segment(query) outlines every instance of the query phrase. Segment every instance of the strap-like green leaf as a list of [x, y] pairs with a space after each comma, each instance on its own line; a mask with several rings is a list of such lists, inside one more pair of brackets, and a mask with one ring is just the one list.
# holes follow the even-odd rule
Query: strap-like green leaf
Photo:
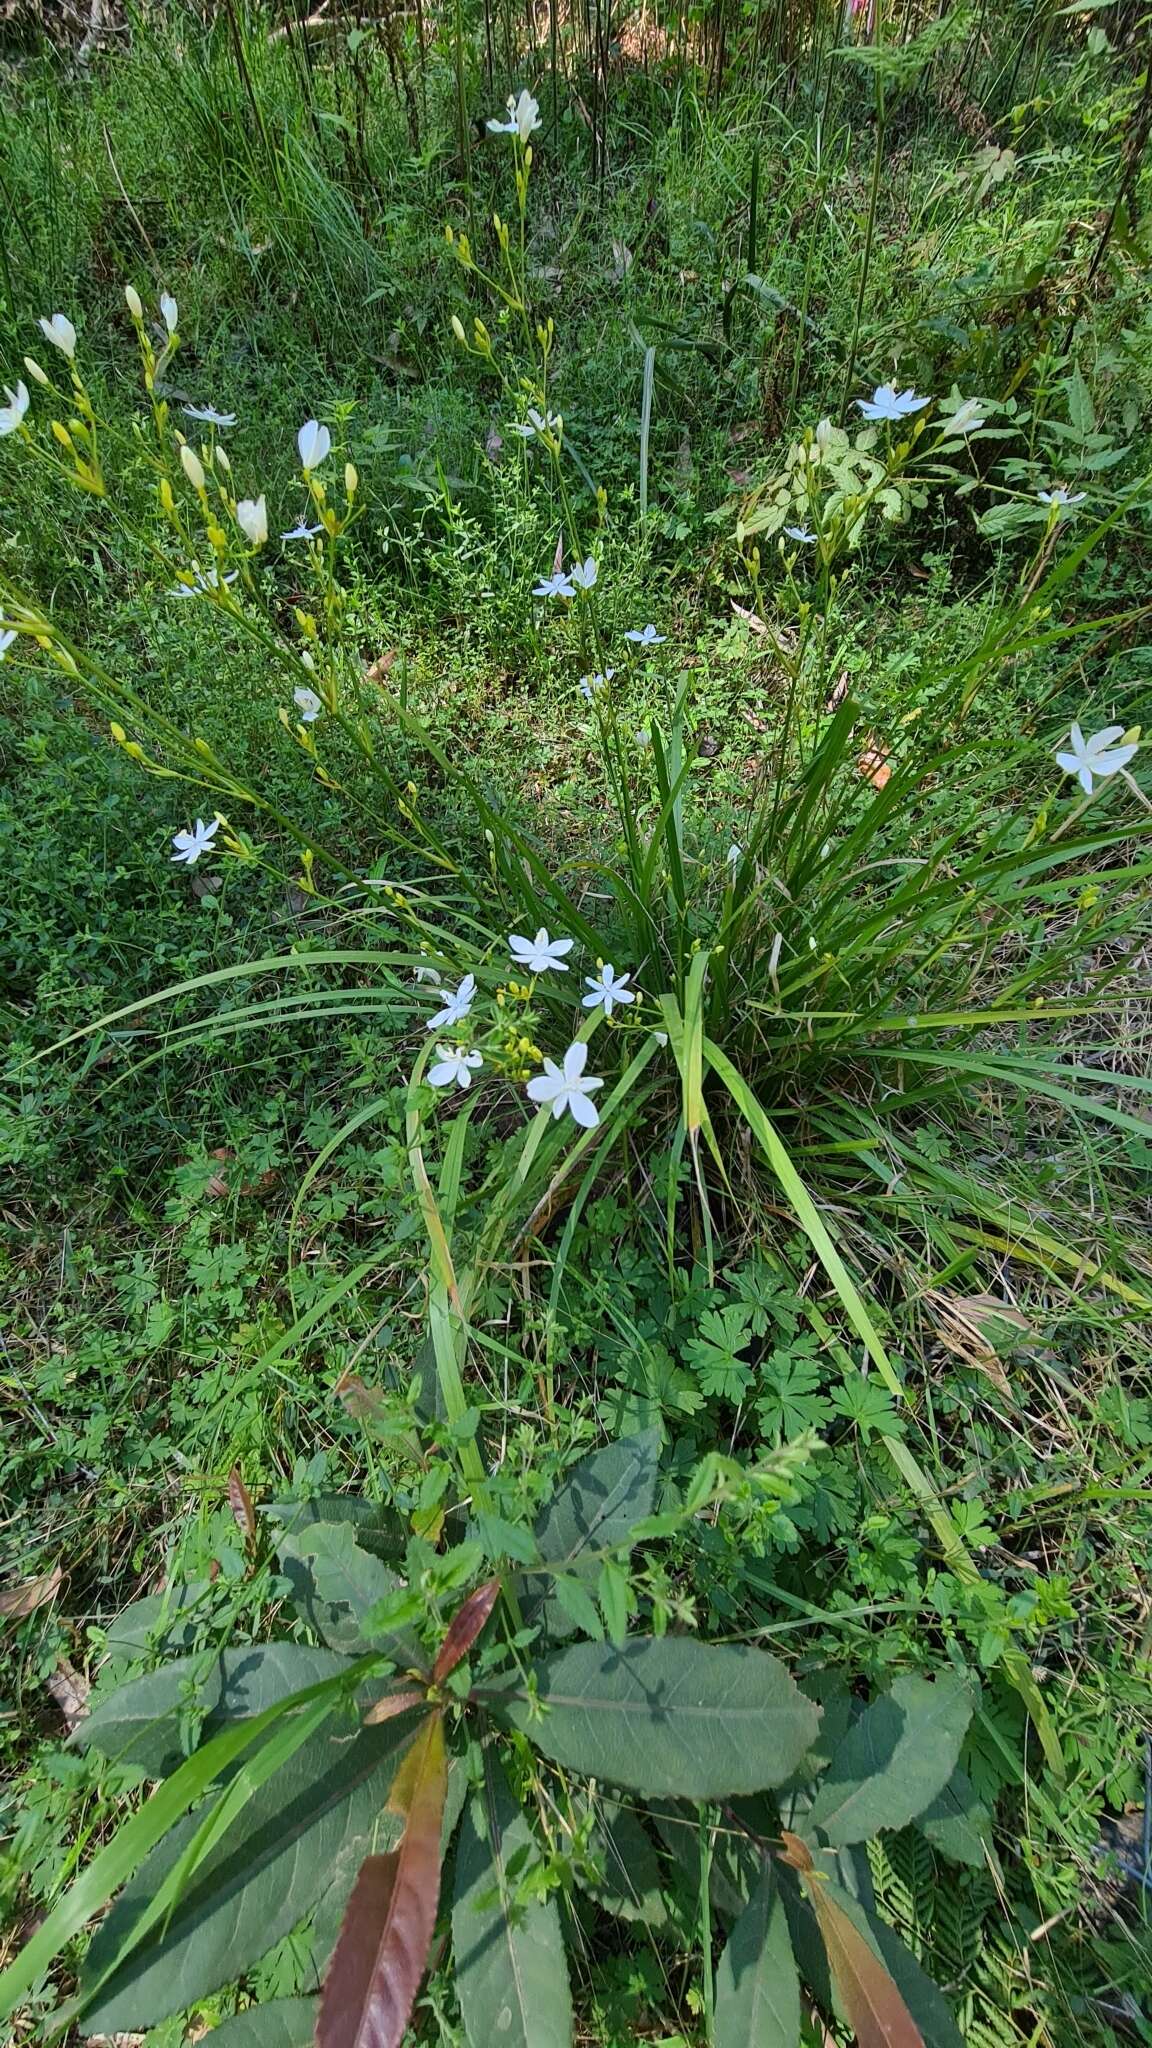
[[783, 1783], [808, 1748], [818, 1727], [818, 1710], [799, 1691], [783, 1665], [763, 1651], [740, 1646], [708, 1646], [691, 1639], [630, 1637], [620, 1647], [594, 1642], [577, 1644], [536, 1664], [537, 1701], [509, 1692], [494, 1701], [543, 1753], [564, 1766], [611, 1783], [661, 1796], [712, 1799]]
[[572, 2036], [571, 2002], [559, 1914], [554, 1898], [518, 1900], [518, 1880], [537, 1853], [533, 1834], [495, 1758], [487, 1757], [485, 1785], [466, 1808], [458, 1851], [452, 1925], [457, 1993], [469, 2048], [569, 2048]]

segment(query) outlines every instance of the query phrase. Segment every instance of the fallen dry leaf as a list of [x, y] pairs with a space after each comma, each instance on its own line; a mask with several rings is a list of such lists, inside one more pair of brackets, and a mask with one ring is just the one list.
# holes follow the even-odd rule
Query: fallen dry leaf
[[48, 1572], [20, 1586], [10, 1587], [0, 1592], [0, 1617], [16, 1619], [26, 1617], [54, 1598], [62, 1582], [63, 1574], [58, 1563]]
[[88, 1712], [89, 1681], [65, 1658], [60, 1658], [53, 1672], [49, 1674], [45, 1682], [48, 1690], [59, 1708], [69, 1733]]
[[238, 1527], [249, 1541], [254, 1537], [256, 1530], [256, 1517], [250, 1493], [245, 1485], [238, 1466], [233, 1466], [227, 1484], [227, 1495], [229, 1506]]
[[847, 671], [842, 671], [832, 689], [825, 704], [825, 713], [831, 713], [837, 708], [847, 694], [849, 685]]
[[382, 682], [398, 657], [398, 650], [387, 650], [365, 669], [365, 679], [372, 682]]
[[731, 600], [732, 610], [742, 621], [746, 623], [751, 631], [760, 636], [766, 635], [768, 631], [767, 625], [759, 616], [752, 611]]
[[872, 786], [879, 791], [884, 789], [891, 777], [892, 769], [890, 758], [882, 753], [871, 738], [860, 756], [857, 764], [858, 772], [871, 782]]

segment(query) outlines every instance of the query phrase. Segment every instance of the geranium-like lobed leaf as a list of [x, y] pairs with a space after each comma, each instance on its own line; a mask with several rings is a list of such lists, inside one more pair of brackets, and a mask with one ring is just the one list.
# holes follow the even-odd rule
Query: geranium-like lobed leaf
[[316, 2030], [317, 2048], [399, 2048], [425, 1968], [435, 1926], [440, 1882], [442, 1817], [448, 1780], [442, 1718], [438, 1711], [427, 1718], [395, 1778], [388, 1799], [389, 1810], [404, 1816], [404, 1831], [395, 1849], [366, 1859], [355, 1882], [325, 1980]]
[[861, 1841], [884, 1828], [900, 1828], [912, 1820], [939, 1795], [952, 1775], [974, 1706], [973, 1694], [961, 1678], [949, 1673], [930, 1680], [908, 1673], [897, 1678], [890, 1691], [872, 1702], [837, 1747], [807, 1818], [834, 1846]]
[[469, 2048], [569, 2048], [572, 2036], [571, 2002], [561, 1925], [555, 1898], [517, 1897], [518, 1878], [536, 1854], [535, 1837], [498, 1764], [490, 1754], [486, 1759], [485, 1783], [466, 1808], [457, 1855], [452, 1927], [457, 1992]]
[[631, 1637], [620, 1646], [582, 1641], [535, 1664], [536, 1698], [509, 1691], [492, 1700], [544, 1755], [569, 1769], [654, 1796], [712, 1799], [780, 1784], [790, 1775], [816, 1735], [819, 1710], [801, 1694], [783, 1665], [765, 1652], [740, 1646], [708, 1646], [691, 1639]]

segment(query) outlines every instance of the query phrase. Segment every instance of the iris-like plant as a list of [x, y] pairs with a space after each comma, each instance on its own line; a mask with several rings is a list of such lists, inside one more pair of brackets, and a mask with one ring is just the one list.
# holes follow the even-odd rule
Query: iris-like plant
[[[177, 1657], [99, 1699], [75, 1740], [158, 1783], [0, 1977], [0, 2016], [9, 2015], [70, 1936], [120, 1891], [90, 1945], [77, 1996], [55, 2019], [101, 2036], [146, 2028], [235, 1981], [292, 1929], [308, 1928], [307, 1995], [252, 2007], [217, 2029], [221, 2048], [400, 2048], [439, 1924], [450, 1925], [452, 1978], [469, 2043], [565, 2048], [574, 2036], [566, 1948], [577, 1891], [659, 1940], [720, 1922], [731, 1929], [707, 1993], [715, 2048], [800, 2042], [802, 2000], [845, 2019], [864, 2048], [959, 2048], [945, 2000], [875, 1910], [864, 1844], [880, 1830], [916, 1823], [943, 1857], [984, 1866], [990, 1823], [957, 1761], [976, 1698], [962, 1675], [902, 1676], [865, 1706], [828, 1675], [797, 1685], [777, 1659], [757, 1648], [705, 1645], [679, 1633], [627, 1635], [610, 1591], [635, 1545], [656, 1543], [723, 1491], [702, 1472], [677, 1510], [655, 1513], [659, 1435], [653, 1431], [621, 1441], [577, 1463], [539, 1517], [522, 1570], [466, 1588], [483, 1554], [469, 1534], [438, 1554], [370, 1503], [340, 1498], [271, 1504], [261, 1533], [245, 1489], [233, 1482], [253, 1552], [269, 1543], [311, 1644], [296, 1640]], [[762, 1473], [767, 1491], [787, 1475]]]

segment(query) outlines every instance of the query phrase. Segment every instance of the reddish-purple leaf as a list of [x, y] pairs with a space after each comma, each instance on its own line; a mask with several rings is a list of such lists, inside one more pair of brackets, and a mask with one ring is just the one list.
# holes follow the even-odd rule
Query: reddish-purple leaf
[[439, 1683], [450, 1673], [468, 1652], [485, 1626], [500, 1591], [500, 1579], [494, 1578], [483, 1585], [463, 1604], [453, 1617], [437, 1655], [433, 1669], [433, 1681]]
[[804, 1890], [816, 1916], [831, 1972], [844, 2010], [860, 2048], [924, 2048], [923, 2037], [906, 2006], [897, 1985], [843, 1908], [837, 1903], [814, 1868], [810, 1852], [801, 1839], [785, 1831], [783, 1861], [799, 1872]]
[[435, 1925], [440, 1883], [440, 1839], [447, 1780], [447, 1767], [441, 1714], [432, 1713], [397, 1771], [387, 1806], [406, 1818], [405, 1830], [394, 1852], [365, 1859], [352, 1891], [324, 1985], [316, 2028], [316, 2048], [400, 2048], [428, 1956]]
[[423, 1703], [427, 1695], [412, 1688], [383, 1695], [365, 1714], [363, 1721], [364, 1726], [377, 1725]]
[[256, 1531], [256, 1518], [250, 1493], [245, 1485], [238, 1466], [233, 1466], [227, 1484], [227, 1495], [229, 1506], [239, 1528], [249, 1542], [254, 1536]]

